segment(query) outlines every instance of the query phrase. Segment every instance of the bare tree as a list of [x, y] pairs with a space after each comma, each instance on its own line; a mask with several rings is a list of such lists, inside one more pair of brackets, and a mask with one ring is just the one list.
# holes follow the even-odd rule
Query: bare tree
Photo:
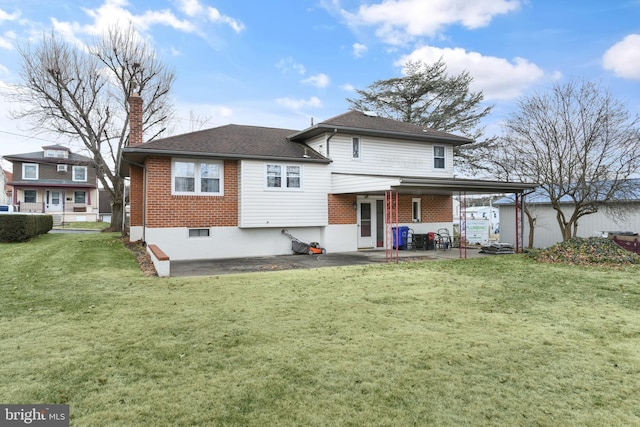
[[12, 113], [14, 117], [30, 119], [34, 130], [48, 130], [82, 142], [94, 160], [99, 181], [112, 198], [112, 230], [121, 230], [124, 204], [124, 180], [119, 174], [122, 148], [128, 144], [129, 130], [129, 97], [137, 92], [145, 101], [143, 115], [143, 130], [148, 140], [155, 138], [163, 131], [164, 125], [172, 114], [172, 107], [168, 95], [175, 79], [174, 73], [159, 61], [151, 47], [138, 36], [130, 24], [127, 28], [113, 27], [89, 46], [71, 45], [52, 33], [44, 36], [40, 43], [17, 46], [21, 59], [21, 83], [15, 89], [11, 98], [21, 107]]
[[474, 169], [483, 168], [476, 160], [475, 150], [486, 149], [492, 145], [493, 139], [481, 140], [484, 129], [480, 124], [481, 119], [488, 115], [493, 107], [481, 107], [484, 96], [482, 92], [470, 92], [470, 85], [473, 79], [467, 71], [455, 76], [448, 75], [446, 64], [440, 60], [430, 65], [414, 61], [408, 62], [405, 67], [406, 76], [376, 81], [364, 90], [355, 90], [360, 98], [347, 100], [352, 108], [362, 111], [374, 111], [379, 115], [401, 121], [413, 123], [429, 128], [446, 132], [457, 133], [474, 140], [476, 143], [456, 148], [456, 155], [461, 162], [456, 166]]
[[551, 91], [521, 98], [515, 112], [506, 120], [504, 136], [499, 140], [495, 155], [490, 159], [498, 179], [515, 179], [527, 182], [537, 182], [553, 207], [564, 240], [576, 236], [579, 218], [596, 212], [600, 209], [608, 209], [613, 215], [624, 216], [623, 202], [637, 197], [640, 192], [635, 178], [640, 170], [640, 119], [629, 114], [623, 102], [614, 98], [609, 92], [596, 83], [571, 81], [567, 83], [554, 85]]

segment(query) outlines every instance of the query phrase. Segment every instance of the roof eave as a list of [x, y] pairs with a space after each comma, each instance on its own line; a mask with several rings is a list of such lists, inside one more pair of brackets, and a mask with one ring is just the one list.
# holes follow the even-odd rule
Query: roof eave
[[400, 178], [400, 186], [405, 187], [428, 187], [432, 186], [435, 187], [446, 188], [452, 191], [462, 191], [482, 193], [496, 193], [500, 192], [511, 193], [519, 193], [535, 189], [539, 185], [536, 183], [520, 183], [493, 181], [458, 179], [420, 178]]
[[122, 156], [124, 161], [119, 172], [123, 176], [128, 176], [128, 168], [124, 163], [137, 165], [141, 165], [147, 157], [152, 156], [195, 158], [205, 158], [225, 160], [261, 160], [280, 161], [328, 164], [332, 162], [330, 159], [323, 158], [319, 159], [300, 157], [272, 156], [252, 155], [242, 155], [227, 153], [196, 152], [179, 150], [140, 149], [134, 147], [128, 147], [123, 149]]
[[339, 132], [373, 136], [392, 137], [400, 139], [405, 139], [418, 141], [433, 142], [433, 141], [444, 142], [455, 145], [463, 145], [473, 143], [473, 140], [466, 138], [454, 136], [450, 137], [439, 135], [433, 135], [426, 133], [422, 135], [407, 133], [379, 130], [375, 130], [363, 128], [350, 127], [330, 125], [331, 124], [320, 123], [292, 135], [287, 138], [292, 141], [301, 141], [316, 136], [325, 132]]

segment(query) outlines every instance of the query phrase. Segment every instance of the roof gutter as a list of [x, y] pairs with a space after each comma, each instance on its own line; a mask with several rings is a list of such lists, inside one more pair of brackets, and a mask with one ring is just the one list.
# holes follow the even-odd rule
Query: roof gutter
[[[131, 147], [123, 149], [123, 156], [127, 154], [162, 155], [162, 156], [201, 157], [214, 158], [230, 160], [266, 160], [289, 161], [301, 161], [306, 162], [328, 164], [332, 161], [328, 159], [318, 159], [291, 157], [275, 156], [243, 155], [221, 153], [199, 152], [155, 149], [136, 149]], [[135, 163], [125, 158], [128, 163], [135, 164]]]
[[468, 138], [452, 136], [451, 137], [429, 134], [425, 132], [425, 136], [416, 134], [379, 130], [375, 130], [360, 128], [339, 126], [323, 124], [318, 124], [305, 130], [289, 136], [288, 139], [293, 141], [312, 130], [333, 129], [335, 134], [339, 129], [341, 132], [365, 134], [377, 136], [396, 137], [400, 137], [405, 139], [418, 140], [433, 140], [451, 143], [457, 145], [461, 145], [473, 143], [474, 141]]

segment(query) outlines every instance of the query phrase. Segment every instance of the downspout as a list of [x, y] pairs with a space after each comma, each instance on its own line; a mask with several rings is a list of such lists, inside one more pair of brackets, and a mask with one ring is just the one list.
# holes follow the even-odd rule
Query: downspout
[[337, 134], [338, 130], [339, 129], [335, 128], [334, 129], [333, 133], [328, 136], [326, 140], [326, 150], [327, 158], [330, 158], [330, 154], [329, 141]]

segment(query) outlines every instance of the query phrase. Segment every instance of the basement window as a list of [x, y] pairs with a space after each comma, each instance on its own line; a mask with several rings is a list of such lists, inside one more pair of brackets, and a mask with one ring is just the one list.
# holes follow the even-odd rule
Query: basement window
[[189, 238], [198, 237], [210, 237], [210, 229], [206, 228], [195, 228], [193, 229], [189, 229]]

